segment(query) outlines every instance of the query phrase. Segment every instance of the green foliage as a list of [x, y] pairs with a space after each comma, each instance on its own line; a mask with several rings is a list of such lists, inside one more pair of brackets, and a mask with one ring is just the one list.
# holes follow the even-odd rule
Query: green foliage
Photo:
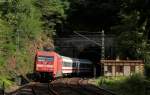
[[148, 41], [150, 38], [150, 22], [150, 6], [149, 8], [150, 1], [148, 0], [116, 0], [98, 0], [94, 1], [90, 0], [69, 0], [70, 2], [70, 7], [68, 16], [67, 20], [69, 24], [68, 26], [71, 26], [72, 29], [82, 31], [80, 30], [95, 31], [100, 31], [102, 28], [105, 32], [106, 33], [111, 34], [115, 34], [116, 38], [116, 44], [117, 50], [116, 48], [117, 53], [116, 56], [120, 56], [121, 59], [142, 59], [146, 62], [148, 62], [150, 57], [149, 58], [150, 54], [147, 53], [150, 51]]
[[3, 65], [5, 61], [3, 57], [1, 55], [0, 57], [0, 65]]
[[[0, 86], [1, 88], [4, 82], [5, 86], [6, 87], [7, 87], [13, 84], [12, 80], [11, 82], [11, 77], [8, 73], [6, 69], [4, 69], [4, 64], [0, 66]], [[4, 60], [4, 62], [5, 62], [5, 61]]]
[[137, 74], [133, 75], [129, 77], [113, 78], [105, 78], [103, 84], [98, 85], [104, 87], [113, 91], [119, 95], [146, 95], [144, 94], [145, 92], [145, 87], [147, 84], [145, 82], [145, 78], [143, 76]]
[[39, 37], [37, 36], [41, 34], [39, 33], [42, 32], [42, 27], [41, 29], [42, 22], [40, 20], [41, 14], [39, 10], [38, 12], [38, 9], [32, 4], [36, 3], [32, 1], [34, 0], [19, 0], [21, 1], [17, 3], [16, 8], [16, 12], [15, 10], [14, 14], [16, 17], [17, 18], [16, 21], [17, 22], [15, 27], [16, 29], [15, 33], [16, 32], [19, 32], [20, 33], [19, 36], [25, 39], [28, 38], [32, 40]]
[[[24, 46], [24, 42], [25, 44], [27, 39], [28, 39], [32, 40], [38, 38], [38, 34], [39, 36], [41, 31], [42, 32], [40, 17], [40, 13], [33, 4], [33, 1], [31, 0], [22, 0], [16, 1], [18, 0], [15, 0], [11, 1], [7, 1], [2, 4], [1, 7], [5, 6], [7, 9], [2, 8], [1, 12], [2, 12], [1, 18], [2, 17], [4, 19], [4, 23], [5, 23], [9, 24], [3, 28], [6, 28], [2, 31], [8, 33], [7, 37], [9, 40], [7, 45], [5, 45], [6, 47], [10, 45], [10, 47], [14, 47], [16, 45]], [[17, 39], [19, 38], [16, 36], [18, 36], [22, 39]], [[9, 27], [13, 28], [11, 29], [9, 30]], [[2, 34], [3, 36], [4, 38], [4, 34]], [[11, 30], [11, 33], [10, 31]]]
[[[5, 0], [2, 2], [0, 2], [0, 68], [2, 68], [2, 72], [0, 73], [1, 79], [0, 77], [0, 82], [4, 81], [9, 84], [10, 79], [15, 77], [19, 75], [25, 76], [26, 73], [32, 72], [33, 68], [34, 56], [34, 52], [37, 47], [36, 48], [36, 42], [39, 43], [38, 41], [41, 41], [40, 44], [43, 43], [44, 45], [47, 39], [51, 39], [51, 33], [55, 30], [56, 24], [61, 23], [62, 23], [62, 21], [66, 19], [66, 15], [65, 11], [69, 8], [69, 3], [65, 0], [14, 0]], [[9, 77], [3, 77], [3, 74], [7, 76]], [[50, 40], [48, 40], [48, 43], [50, 43]], [[37, 46], [40, 47], [39, 44]]]
[[[33, 63], [32, 55], [34, 55], [28, 49], [30, 44], [29, 43], [33, 42], [39, 38], [41, 36], [42, 30], [41, 12], [39, 11], [35, 5], [35, 1], [33, 0], [13, 0], [9, 1], [10, 0], [3, 2], [0, 3], [0, 29], [1, 27], [0, 34], [0, 58], [0, 64], [4, 64], [5, 65], [1, 65], [2, 69], [3, 72], [1, 72], [0, 74], [1, 78], [0, 81], [4, 81], [9, 84], [9, 82], [11, 78], [14, 78], [18, 75], [24, 75], [27, 73], [31, 72], [33, 69], [32, 63]], [[9, 77], [3, 77], [3, 73], [4, 73], [7, 76]], [[16, 66], [15, 67], [11, 67], [12, 64]]]
[[144, 93], [145, 89], [144, 78], [138, 75], [134, 75], [128, 78], [122, 83], [118, 86], [120, 86], [119, 89], [119, 93], [123, 95], [143, 95], [145, 92]]
[[67, 16], [66, 11], [69, 7], [69, 2], [66, 2], [69, 0], [36, 0], [36, 6], [38, 7], [42, 14], [42, 20], [44, 21], [43, 26], [44, 32], [48, 34], [47, 35], [51, 36], [54, 31], [55, 33], [55, 29], [56, 25], [61, 23], [63, 23], [61, 22], [65, 20]]
[[12, 85], [14, 83], [9, 79], [10, 77], [3, 75], [1, 75], [0, 78], [0, 86], [1, 88], [4, 82], [5, 87], [8, 87]]
[[104, 29], [109, 30], [110, 26], [112, 26], [116, 24], [119, 19], [118, 13], [120, 10], [120, 4], [118, 2], [120, 1], [108, 0], [77, 0], [68, 0], [71, 2], [70, 5], [69, 15], [68, 17], [69, 25], [73, 28], [77, 30], [81, 30], [96, 31], [100, 31], [100, 29]]
[[[142, 0], [138, 0], [138, 3], [136, 0], [132, 0], [135, 2], [128, 1], [128, 0], [126, 1], [122, 1], [121, 9], [119, 14], [121, 18], [120, 24], [117, 25], [111, 28], [112, 31], [118, 36], [117, 41], [118, 41], [117, 44], [118, 48], [117, 50], [118, 54], [116, 54], [122, 58], [122, 59], [126, 59], [128, 57], [130, 59], [140, 59], [147, 60], [147, 56], [148, 56], [147, 52], [149, 51], [149, 46], [147, 42], [148, 42], [147, 37], [148, 37], [147, 32], [150, 30], [146, 27], [149, 26], [148, 19], [150, 18], [145, 15], [149, 15], [149, 13], [145, 14], [143, 14], [144, 11], [149, 10], [149, 9], [146, 4]], [[139, 3], [140, 2], [142, 3]]]

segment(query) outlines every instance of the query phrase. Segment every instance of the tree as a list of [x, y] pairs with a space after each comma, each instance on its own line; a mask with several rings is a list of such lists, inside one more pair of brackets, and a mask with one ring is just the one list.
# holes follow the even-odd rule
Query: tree
[[110, 27], [115, 25], [119, 22], [119, 18], [118, 13], [120, 10], [120, 3], [119, 3], [115, 0], [69, 0], [70, 2], [70, 8], [68, 14], [68, 18], [67, 20], [69, 24], [68, 25], [75, 30], [79, 30], [96, 31], [105, 30], [105, 33], [109, 31], [110, 31]]
[[62, 21], [66, 18], [65, 10], [67, 10], [69, 6], [69, 3], [67, 3], [67, 0], [5, 0], [4, 2], [0, 2], [0, 29], [1, 27], [0, 34], [0, 63], [2, 68], [6, 71], [6, 75], [10, 76], [9, 79], [6, 76], [6, 80], [10, 80], [10, 77], [13, 78], [19, 75], [21, 75], [25, 77], [25, 74], [32, 72], [33, 68], [34, 56], [35, 50], [41, 48], [44, 46], [52, 46], [52, 34], [56, 29], [56, 25], [63, 22]]
[[[4, 66], [7, 71], [9, 75], [15, 75], [11, 77], [16, 77], [17, 75], [21, 75], [25, 76], [25, 74], [32, 71], [33, 69], [33, 60], [34, 52], [30, 52], [30, 47], [33, 47], [34, 44], [33, 43], [37, 41], [41, 34], [43, 30], [42, 29], [41, 13], [37, 8], [35, 5], [35, 1], [33, 0], [16, 0], [8, 1], [6, 0], [5, 2], [1, 2], [0, 7], [0, 14], [1, 12], [0, 19], [0, 27], [2, 30], [0, 31], [2, 39], [0, 45], [1, 43], [1, 49], [0, 49], [2, 53], [1, 52], [0, 57], [1, 61], [3, 59], [5, 62]], [[12, 67], [11, 67], [9, 66], [13, 64], [16, 66]]]
[[147, 60], [148, 57], [147, 53], [149, 49], [149, 44], [147, 42], [149, 28], [146, 26], [149, 26], [149, 21], [148, 23], [149, 15], [148, 9], [149, 11], [148, 3], [150, 3], [146, 0], [131, 0], [133, 1], [128, 0], [126, 1], [122, 1], [121, 6], [121, 10], [119, 14], [121, 18], [121, 20], [120, 24], [113, 27], [112, 28], [112, 32], [113, 30], [115, 34], [119, 35], [117, 41], [118, 39], [118, 55], [123, 57], [125, 59], [127, 57], [129, 57], [131, 59], [136, 59], [141, 58], [145, 60]]
[[41, 18], [43, 22], [43, 25], [44, 33], [46, 33], [48, 37], [52, 37], [52, 35], [55, 31], [56, 33], [56, 25], [61, 23], [65, 20], [67, 16], [66, 11], [67, 11], [69, 7], [69, 3], [68, 0], [36, 0], [36, 6], [38, 7], [42, 14], [42, 18]]

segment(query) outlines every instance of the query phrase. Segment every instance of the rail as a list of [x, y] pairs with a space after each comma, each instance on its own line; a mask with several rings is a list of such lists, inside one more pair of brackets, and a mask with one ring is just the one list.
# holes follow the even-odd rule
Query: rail
[[[52, 89], [52, 86], [53, 86], [52, 84], [48, 84], [48, 90], [49, 90], [49, 93], [50, 95], [53, 94], [53, 95], [59, 95], [58, 93]], [[51, 94], [50, 94], [51, 93]]]
[[35, 86], [34, 84], [31, 88], [33, 95], [37, 95], [34, 87]]
[[[86, 90], [93, 92], [99, 95], [102, 95], [100, 94], [105, 95], [117, 95], [117, 94], [111, 91], [100, 87], [96, 87], [97, 91], [96, 93], [96, 91], [91, 89], [91, 88], [84, 87], [84, 85], [82, 85], [82, 83], [84, 80], [83, 79], [79, 81], [79, 85]], [[87, 83], [88, 85], [88, 80]]]
[[[53, 85], [49, 83], [47, 83], [48, 87], [47, 85], [48, 89], [47, 87], [48, 90], [48, 93], [47, 93], [43, 95], [60, 95], [53, 89]], [[33, 86], [31, 87], [33, 95], [38, 95], [39, 94], [38, 91], [39, 90], [37, 90], [35, 85], [31, 85]], [[36, 93], [36, 91], [37, 91], [37, 92]]]
[[[17, 89], [13, 91], [9, 92], [6, 92], [2, 95], [6, 95], [4, 94], [9, 95], [13, 95], [13, 94], [18, 92], [20, 90], [30, 85], [34, 85], [35, 83], [36, 82], [31, 82], [26, 84], [25, 84], [21, 86]], [[32, 88], [33, 88], [33, 87], [32, 86]], [[0, 95], [1, 95], [1, 94], [0, 93]], [[36, 94], [35, 93], [35, 95], [36, 95]]]
[[[59, 93], [62, 93], [67, 94], [62, 90], [63, 91], [61, 92], [61, 90], [58, 90], [59, 86], [56, 84], [58, 84], [63, 87], [62, 88], [66, 90], [67, 93], [67, 89], [70, 93], [70, 91], [74, 93], [77, 93], [77, 95], [81, 95], [81, 94], [88, 95], [92, 94], [90, 95], [116, 95], [115, 93], [105, 89], [96, 87], [96, 86], [91, 85], [88, 83], [88, 79], [74, 78], [63, 78], [65, 79], [57, 80], [56, 80], [50, 83], [42, 84], [44, 83], [31, 82], [27, 84], [22, 86], [18, 89], [14, 91], [11, 93], [7, 93], [3, 94], [4, 95], [6, 94], [7, 95], [14, 95], [18, 94], [19, 95], [19, 93], [25, 93], [21, 91], [24, 91], [24, 89], [28, 89], [28, 93], [33, 95], [37, 95], [41, 94], [46, 95], [62, 95]], [[1, 95], [3, 95], [1, 94], [0, 94]]]
[[109, 90], [102, 88], [99, 87], [99, 89], [104, 91], [104, 95], [117, 95], [117, 94]]

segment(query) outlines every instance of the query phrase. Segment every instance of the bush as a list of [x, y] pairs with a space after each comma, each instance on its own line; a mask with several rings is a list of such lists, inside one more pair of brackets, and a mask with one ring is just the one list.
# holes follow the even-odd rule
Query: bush
[[4, 86], [7, 87], [11, 86], [13, 83], [10, 79], [11, 78], [5, 75], [1, 75], [0, 78], [0, 89], [2, 86], [4, 82]]
[[145, 91], [145, 85], [146, 85], [144, 80], [145, 80], [144, 76], [136, 74], [129, 77], [127, 77], [121, 78], [123, 77], [119, 78], [105, 78], [105, 82], [104, 80], [103, 84], [99, 85], [113, 91], [119, 95], [144, 95]]
[[119, 92], [120, 95], [144, 95], [142, 94], [146, 92], [144, 92], [145, 90], [144, 80], [145, 80], [143, 76], [138, 75], [134, 75], [130, 77], [122, 81], [124, 82], [120, 83], [118, 92]]

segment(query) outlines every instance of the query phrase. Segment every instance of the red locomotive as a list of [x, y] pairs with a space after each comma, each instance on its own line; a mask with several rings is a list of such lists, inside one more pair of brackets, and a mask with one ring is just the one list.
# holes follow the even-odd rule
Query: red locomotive
[[79, 75], [84, 74], [88, 74], [92, 73], [92, 62], [88, 60], [84, 59], [78, 59], [67, 57], [61, 56], [57, 53], [53, 51], [37, 51], [35, 59], [34, 70], [34, 71], [36, 75], [36, 79], [37, 77], [40, 78], [48, 78], [50, 80], [54, 79], [58, 77], [62, 77], [64, 75], [70, 75], [74, 74]]

